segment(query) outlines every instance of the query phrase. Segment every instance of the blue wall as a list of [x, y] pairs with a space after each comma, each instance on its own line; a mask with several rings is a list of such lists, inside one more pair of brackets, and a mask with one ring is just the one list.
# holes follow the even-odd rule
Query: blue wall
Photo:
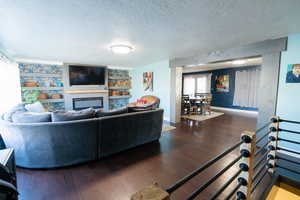
[[[135, 101], [144, 95], [153, 95], [159, 97], [161, 101], [160, 103], [160, 107], [164, 109], [164, 119], [169, 121], [170, 119], [170, 81], [171, 71], [169, 67], [169, 60], [164, 60], [159, 62], [143, 66], [139, 66], [130, 71], [130, 75], [132, 78], [132, 89], [131, 91], [132, 97], [129, 102], [131, 102]], [[144, 91], [143, 86], [143, 72], [153, 72], [153, 91]]]
[[[235, 89], [235, 77], [236, 71], [242, 70], [249, 69], [259, 68], [261, 66], [247, 66], [249, 67], [230, 68], [215, 70], [199, 72], [186, 73], [183, 75], [197, 74], [212, 73], [211, 81], [211, 85], [212, 101], [212, 106], [222, 107], [229, 108], [245, 110], [257, 110], [257, 108], [233, 106], [233, 102]], [[229, 75], [230, 79], [229, 84], [229, 92], [216, 92], [215, 87], [216, 89], [215, 82], [215, 77], [221, 75]]]
[[[282, 52], [281, 58], [278, 93], [277, 108], [276, 114], [278, 115], [283, 119], [291, 120], [300, 121], [300, 108], [299, 104], [300, 100], [300, 83], [286, 83], [286, 76], [287, 72], [288, 64], [300, 64], [300, 34], [295, 34], [297, 35], [292, 35], [288, 36], [288, 47], [286, 52]], [[283, 138], [300, 142], [300, 135], [292, 134], [293, 133], [280, 132], [279, 136]], [[279, 142], [279, 146], [280, 146], [300, 152], [300, 145], [293, 144], [284, 142]], [[285, 123], [281, 123], [280, 126], [282, 128], [291, 130], [300, 131], [300, 125], [297, 125]], [[281, 170], [281, 173], [288, 175], [292, 178], [294, 178], [300, 181], [300, 176], [287, 171]], [[299, 166], [295, 166], [290, 163], [286, 163], [287, 167], [292, 168], [299, 171]]]

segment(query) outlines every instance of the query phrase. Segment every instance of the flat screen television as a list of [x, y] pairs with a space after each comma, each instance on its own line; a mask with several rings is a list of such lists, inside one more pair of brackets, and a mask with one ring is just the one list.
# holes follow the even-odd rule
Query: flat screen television
[[105, 85], [105, 81], [106, 67], [101, 67], [85, 66], [73, 65], [69, 65], [69, 76], [70, 86], [89, 85]]

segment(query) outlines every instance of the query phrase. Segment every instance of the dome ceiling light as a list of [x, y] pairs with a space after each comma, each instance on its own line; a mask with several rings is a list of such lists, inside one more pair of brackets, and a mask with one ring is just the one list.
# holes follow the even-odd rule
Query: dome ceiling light
[[246, 63], [248, 61], [244, 60], [236, 60], [232, 61], [232, 64], [237, 65], [241, 65]]
[[115, 45], [111, 45], [110, 48], [113, 53], [118, 54], [127, 54], [133, 51], [134, 50], [132, 46], [121, 44], [117, 44]]

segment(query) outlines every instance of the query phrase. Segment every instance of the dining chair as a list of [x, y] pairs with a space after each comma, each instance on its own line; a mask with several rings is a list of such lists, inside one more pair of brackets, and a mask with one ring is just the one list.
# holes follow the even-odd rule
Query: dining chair
[[211, 106], [212, 98], [212, 94], [207, 94], [203, 102], [203, 108], [202, 106], [203, 110], [203, 115], [206, 115], [208, 113], [210, 116], [211, 112]]
[[188, 114], [189, 115], [191, 111], [191, 103], [189, 95], [182, 95], [182, 108], [181, 106], [182, 110], [182, 114], [184, 115]]
[[192, 107], [193, 112], [196, 114], [202, 114], [203, 110], [202, 105], [203, 107], [203, 97], [204, 97], [203, 93], [195, 93], [195, 98], [194, 103]]

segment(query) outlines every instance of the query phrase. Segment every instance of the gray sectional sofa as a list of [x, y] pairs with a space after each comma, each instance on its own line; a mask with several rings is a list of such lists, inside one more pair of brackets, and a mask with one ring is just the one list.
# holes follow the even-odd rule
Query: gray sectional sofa
[[57, 122], [25, 123], [16, 123], [0, 120], [0, 133], [7, 148], [14, 148], [16, 157], [16, 164], [21, 167], [30, 168], [49, 168], [67, 166], [100, 159], [106, 156], [146, 143], [154, 141], [159, 139], [161, 135], [163, 120], [163, 109], [156, 109], [148, 111], [129, 113], [111, 116], [73, 121]]

